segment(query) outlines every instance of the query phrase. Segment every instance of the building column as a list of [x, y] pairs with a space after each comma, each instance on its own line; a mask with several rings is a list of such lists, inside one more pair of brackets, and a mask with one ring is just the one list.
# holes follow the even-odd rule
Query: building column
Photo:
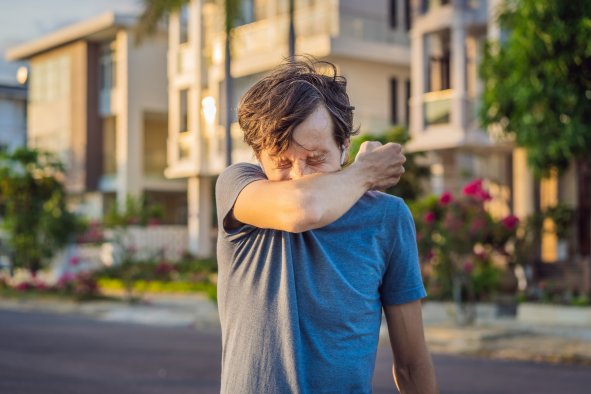
[[451, 37], [451, 50], [452, 54], [451, 77], [451, 86], [453, 90], [452, 102], [451, 123], [455, 130], [464, 130], [467, 125], [467, 113], [466, 72], [466, 36], [464, 26], [457, 19], [452, 26]]
[[188, 178], [187, 185], [188, 209], [188, 249], [191, 254], [198, 257], [210, 257], [212, 254], [212, 241], [211, 237], [212, 225], [211, 215], [212, 207], [212, 177], [200, 177], [194, 176]]
[[140, 111], [130, 104], [129, 93], [129, 64], [128, 59], [133, 46], [130, 35], [125, 31], [119, 31], [116, 37], [116, 79], [117, 83], [115, 90], [117, 107], [114, 112], [116, 117], [116, 150], [117, 178], [116, 195], [118, 207], [124, 207], [127, 196], [139, 197], [141, 193], [141, 187], [143, 155], [143, 124]]
[[535, 209], [534, 196], [535, 191], [534, 186], [534, 180], [533, 175], [527, 164], [527, 154], [525, 148], [516, 148], [513, 152], [513, 213], [522, 220], [533, 213]]

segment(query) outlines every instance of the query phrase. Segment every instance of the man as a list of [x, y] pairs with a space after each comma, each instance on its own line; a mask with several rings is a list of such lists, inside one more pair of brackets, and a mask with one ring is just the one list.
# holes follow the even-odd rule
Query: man
[[406, 205], [398, 198], [374, 191], [396, 184], [403, 172], [404, 157], [398, 144], [365, 143], [353, 163], [344, 168], [353, 128], [353, 108], [349, 103], [344, 78], [337, 76], [335, 66], [323, 63], [334, 71], [331, 76], [318, 73], [313, 62], [306, 60], [285, 63], [254, 85], [243, 97], [238, 109], [239, 123], [261, 166], [242, 163], [229, 167], [219, 177], [216, 188], [219, 227], [218, 250], [218, 300], [223, 340], [222, 393], [370, 393], [383, 307], [387, 319], [394, 358], [394, 377], [402, 393], [437, 393], [433, 368], [423, 335], [420, 301], [425, 295], [418, 264], [414, 224]]

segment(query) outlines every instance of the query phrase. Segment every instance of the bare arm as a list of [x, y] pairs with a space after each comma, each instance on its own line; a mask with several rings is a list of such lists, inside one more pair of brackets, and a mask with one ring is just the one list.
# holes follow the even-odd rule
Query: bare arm
[[435, 374], [431, 358], [427, 348], [424, 336], [420, 301], [415, 301], [406, 304], [386, 306], [384, 308], [394, 360], [393, 373], [396, 386], [402, 394], [430, 394], [439, 392], [437, 386]]
[[363, 144], [354, 163], [342, 170], [336, 172], [314, 174], [297, 180], [281, 181], [270, 181], [264, 180], [253, 182], [244, 188], [236, 200], [233, 211], [234, 218], [239, 222], [262, 228], [267, 228], [292, 232], [301, 232], [325, 226], [335, 221], [354, 205], [367, 190], [392, 186], [398, 182], [404, 170], [402, 165], [405, 160], [399, 144], [381, 144], [372, 142]]

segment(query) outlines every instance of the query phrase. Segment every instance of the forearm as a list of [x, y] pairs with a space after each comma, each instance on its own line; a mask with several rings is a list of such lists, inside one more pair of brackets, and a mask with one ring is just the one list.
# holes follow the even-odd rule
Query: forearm
[[409, 366], [394, 366], [393, 372], [396, 385], [401, 394], [430, 394], [439, 392], [437, 386], [434, 368], [430, 356], [427, 355], [420, 364]]
[[363, 195], [370, 187], [367, 178], [359, 168], [355, 166], [351, 166], [333, 173], [317, 174], [294, 181], [300, 192], [302, 207], [308, 214], [302, 224], [302, 231], [323, 227], [335, 221], [348, 211]]

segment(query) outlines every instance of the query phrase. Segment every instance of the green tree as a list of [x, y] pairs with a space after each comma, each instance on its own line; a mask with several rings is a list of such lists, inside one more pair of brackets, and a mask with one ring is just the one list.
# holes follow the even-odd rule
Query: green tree
[[76, 216], [67, 210], [65, 188], [62, 181], [64, 174], [64, 167], [54, 155], [24, 148], [20, 148], [10, 153], [5, 153], [0, 156], [0, 204], [4, 213], [2, 225], [8, 235], [8, 244], [13, 254], [13, 263], [15, 267], [29, 269], [33, 275], [47, 264], [55, 253], [67, 243], [73, 235], [82, 230], [81, 223]]
[[[431, 175], [429, 168], [421, 164], [416, 160], [423, 154], [414, 152], [404, 152], [407, 160], [404, 165], [405, 173], [401, 178], [399, 183], [395, 186], [386, 190], [386, 193], [392, 194], [400, 197], [406, 200], [415, 200], [420, 197], [423, 191], [421, 183]], [[350, 154], [351, 158], [356, 156], [362, 143], [366, 141], [378, 141], [384, 144], [390, 142], [398, 143], [404, 146], [410, 139], [407, 128], [400, 126], [395, 126], [378, 136], [365, 134], [354, 138], [351, 141]]]
[[538, 175], [543, 174], [553, 168], [565, 169], [573, 159], [581, 159], [588, 162], [591, 149], [591, 49], [591, 2], [584, 0], [505, 0], [498, 14], [498, 20], [502, 31], [507, 33], [506, 40], [487, 43], [480, 71], [484, 84], [483, 105], [480, 112], [480, 118], [483, 126], [500, 125], [504, 132], [514, 137], [516, 144], [527, 149], [529, 163]]

